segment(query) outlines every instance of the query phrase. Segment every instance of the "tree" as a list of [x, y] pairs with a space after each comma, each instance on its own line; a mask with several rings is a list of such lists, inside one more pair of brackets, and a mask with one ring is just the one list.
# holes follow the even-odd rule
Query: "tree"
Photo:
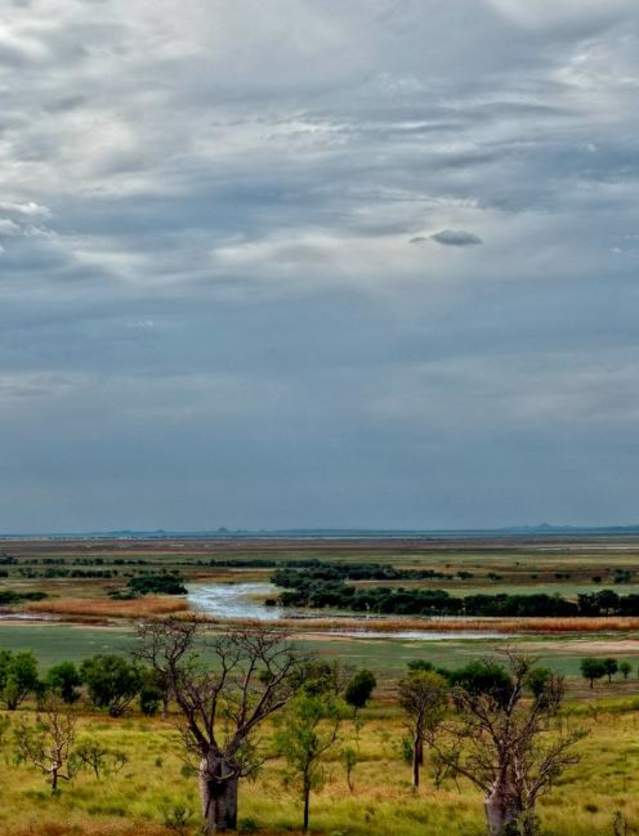
[[449, 683], [470, 696], [490, 695], [496, 702], [503, 704], [507, 703], [512, 692], [512, 680], [508, 671], [496, 661], [491, 659], [483, 659], [468, 663], [467, 665], [448, 674]]
[[121, 716], [138, 693], [142, 683], [141, 671], [137, 665], [130, 662], [122, 656], [111, 654], [104, 655], [100, 654], [86, 660], [82, 664], [80, 672], [83, 679], [87, 685], [90, 699], [97, 708], [106, 708], [112, 717]]
[[343, 695], [353, 677], [353, 666], [343, 664], [340, 659], [327, 660], [311, 657], [300, 661], [296, 674], [298, 687], [309, 693], [315, 694], [330, 693], [336, 697]]
[[503, 670], [511, 682], [508, 700], [500, 691], [477, 694], [457, 685], [453, 692], [454, 714], [450, 720], [427, 734], [439, 760], [454, 775], [463, 775], [485, 793], [485, 808], [490, 836], [532, 835], [536, 830], [535, 810], [538, 799], [552, 787], [566, 766], [578, 762], [578, 757], [570, 750], [583, 735], [581, 731], [565, 732], [558, 728], [548, 735], [550, 723], [557, 713], [563, 698], [563, 678], [552, 674], [546, 681], [542, 692], [527, 698], [531, 674], [535, 667], [533, 660], [507, 652], [507, 669]]
[[46, 686], [66, 703], [71, 704], [75, 702], [79, 699], [80, 693], [76, 690], [82, 683], [82, 678], [74, 663], [69, 661], [64, 661], [51, 667], [48, 672], [46, 678]]
[[[166, 689], [162, 687], [163, 682], [163, 678], [152, 670], [145, 670], [142, 675], [142, 679], [139, 694], [139, 701], [140, 711], [147, 716], [154, 716], [157, 712], [161, 703], [166, 706], [165, 697], [166, 693]], [[166, 716], [166, 709], [164, 713]]]
[[603, 660], [603, 665], [610, 684], [612, 681], [612, 676], [618, 672], [618, 663], [617, 659], [609, 657]]
[[360, 669], [351, 679], [346, 686], [344, 694], [344, 698], [347, 704], [351, 706], [356, 710], [364, 708], [369, 700], [377, 683], [376, 679], [372, 672], [366, 669]]
[[14, 730], [15, 749], [18, 761], [31, 763], [47, 776], [53, 793], [57, 792], [59, 779], [71, 780], [73, 773], [70, 757], [75, 737], [76, 718], [67, 706], [63, 709], [56, 698], [49, 698], [45, 713], [32, 724], [23, 719]]
[[15, 711], [31, 692], [36, 692], [39, 687], [38, 666], [36, 658], [31, 651], [24, 651], [15, 653], [4, 649], [0, 653], [0, 696], [7, 710]]
[[627, 680], [632, 670], [631, 664], [627, 661], [622, 661], [619, 666], [619, 669], [623, 676], [625, 681]]
[[[296, 690], [295, 673], [300, 661], [280, 632], [263, 627], [217, 635], [207, 640], [201, 634], [201, 624], [194, 620], [169, 619], [142, 624], [138, 632], [140, 641], [136, 656], [167, 677], [170, 689], [181, 715], [181, 729], [186, 751], [197, 759], [204, 828], [207, 834], [236, 829], [238, 785], [240, 779], [253, 776], [268, 756], [256, 735], [264, 721], [287, 704]], [[205, 647], [214, 662], [210, 665], [205, 664], [195, 651], [200, 646]]]
[[286, 760], [290, 770], [289, 776], [298, 784], [303, 802], [303, 831], [308, 832], [311, 791], [321, 789], [326, 779], [322, 758], [338, 741], [340, 725], [344, 716], [344, 705], [339, 699], [330, 694], [312, 694], [302, 691], [291, 702], [283, 718], [275, 739], [277, 750]]
[[604, 664], [600, 659], [590, 657], [582, 660], [580, 666], [582, 677], [590, 681], [590, 687], [594, 689], [594, 681], [603, 677], [606, 672], [606, 668]]
[[448, 684], [442, 676], [434, 671], [422, 670], [412, 670], [399, 682], [399, 702], [407, 716], [412, 748], [412, 783], [416, 790], [420, 784], [420, 769], [423, 764], [423, 748], [427, 732], [432, 734], [442, 720], [446, 709]]
[[528, 688], [536, 699], [542, 699], [547, 690], [548, 684], [552, 678], [552, 670], [544, 667], [534, 667], [530, 672], [526, 682]]
[[341, 753], [341, 759], [345, 770], [347, 785], [351, 794], [354, 790], [353, 772], [358, 760], [357, 750], [350, 746], [346, 746]]
[[124, 752], [107, 747], [94, 738], [84, 738], [78, 744], [72, 754], [70, 759], [75, 770], [86, 769], [92, 772], [97, 780], [101, 779], [103, 775], [109, 775], [119, 772], [128, 762], [128, 757]]
[[146, 703], [146, 708], [151, 708], [153, 700], [151, 691], [159, 691], [163, 716], [167, 718], [171, 694], [171, 679], [168, 662], [164, 655], [165, 647], [161, 640], [164, 632], [156, 629], [152, 624], [142, 624], [138, 629], [138, 636], [142, 641], [141, 646], [133, 652], [133, 656], [149, 666], [144, 672], [140, 696], [141, 710], [145, 713], [142, 703]]

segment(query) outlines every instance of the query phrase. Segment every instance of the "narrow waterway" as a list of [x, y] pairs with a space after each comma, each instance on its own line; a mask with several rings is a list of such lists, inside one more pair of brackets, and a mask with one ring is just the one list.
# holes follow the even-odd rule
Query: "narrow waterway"
[[[268, 598], [275, 599], [279, 591], [273, 584], [262, 582], [247, 582], [245, 583], [210, 583], [194, 585], [189, 588], [187, 599], [192, 609], [222, 619], [234, 620], [241, 619], [269, 622], [273, 622], [283, 618], [303, 618], [306, 626], [312, 625], [314, 619], [321, 619], [325, 622], [328, 616], [324, 610], [295, 610], [277, 606], [265, 606], [263, 602]], [[503, 635], [496, 632], [476, 631], [457, 631], [419, 630], [411, 629], [388, 632], [379, 630], [367, 630], [364, 617], [351, 616], [355, 626], [351, 629], [342, 627], [322, 631], [329, 635], [354, 638], [383, 638], [387, 639], [433, 641], [450, 640], [495, 639], [503, 638]], [[340, 615], [340, 620], [348, 616]]]
[[263, 602], [268, 598], [276, 598], [278, 594], [277, 586], [266, 582], [245, 582], [241, 583], [213, 583], [190, 586], [187, 599], [192, 609], [197, 610], [222, 619], [246, 619], [262, 621], [272, 621], [280, 619], [286, 615], [285, 609], [278, 606], [265, 606]]

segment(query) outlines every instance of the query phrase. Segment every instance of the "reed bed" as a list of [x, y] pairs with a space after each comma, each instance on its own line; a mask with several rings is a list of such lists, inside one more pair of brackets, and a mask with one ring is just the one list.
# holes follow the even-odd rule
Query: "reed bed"
[[[520, 633], [545, 633], [550, 634], [571, 633], [625, 632], [639, 629], [639, 617], [547, 618], [520, 618], [438, 619], [419, 618], [391, 619], [327, 617], [323, 618], [301, 619], [285, 618], [272, 622], [272, 626], [294, 632], [355, 631], [378, 631], [390, 634], [405, 631], [462, 632], [495, 632], [507, 634]], [[196, 617], [203, 622], [218, 626], [229, 625], [249, 627], [265, 623], [247, 619], [231, 621], [199, 613]], [[184, 613], [182, 617], [193, 617], [193, 612]]]
[[31, 603], [26, 608], [29, 612], [84, 617], [90, 616], [114, 618], [142, 618], [146, 617], [176, 614], [188, 610], [188, 603], [183, 599], [164, 596], [147, 596], [139, 599], [127, 600], [64, 598]]
[[[421, 617], [391, 618], [327, 616], [316, 618], [284, 618], [271, 622], [272, 626], [296, 633], [310, 633], [340, 631], [377, 631], [390, 634], [406, 631], [463, 632], [493, 632], [507, 634], [523, 633], [540, 634], [589, 633], [639, 631], [639, 617], [586, 617], [564, 618], [531, 617], [513, 618], [433, 618]], [[25, 609], [32, 613], [64, 615], [70, 618], [93, 617], [130, 619], [175, 615], [185, 618], [195, 617], [204, 623], [224, 627], [252, 627], [265, 622], [246, 619], [230, 620], [192, 611], [185, 599], [166, 596], [146, 596], [139, 599], [124, 601], [105, 599], [64, 598], [30, 603]]]

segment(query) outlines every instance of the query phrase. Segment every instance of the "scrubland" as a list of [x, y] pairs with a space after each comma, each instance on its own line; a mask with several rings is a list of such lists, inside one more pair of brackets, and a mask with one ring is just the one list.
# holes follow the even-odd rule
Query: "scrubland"
[[[196, 779], [184, 767], [178, 735], [171, 721], [132, 715], [119, 720], [88, 713], [80, 720], [79, 737], [87, 733], [128, 754], [128, 764], [117, 774], [99, 781], [83, 772], [53, 797], [40, 774], [31, 767], [13, 765], [10, 749], [5, 748], [0, 764], [0, 833], [14, 836], [168, 836], [173, 813], [180, 804], [193, 811], [192, 824], [182, 832], [196, 834], [198, 806]], [[311, 832], [349, 836], [440, 836], [479, 836], [485, 832], [481, 795], [462, 779], [436, 787], [426, 767], [424, 784], [417, 794], [410, 787], [410, 765], [402, 759], [401, 742], [404, 730], [399, 710], [387, 702], [376, 701], [364, 713], [366, 722], [360, 733], [352, 794], [348, 788], [337, 748], [326, 765], [330, 778], [325, 788], [313, 796], [311, 808]], [[615, 818], [633, 833], [639, 828], [639, 704], [634, 698], [589, 704], [567, 703], [561, 723], [585, 728], [590, 734], [577, 746], [582, 761], [568, 771], [540, 805], [541, 832], [555, 836], [587, 836], [612, 833]], [[284, 783], [284, 765], [277, 760], [267, 763], [254, 783], [245, 780], [240, 791], [239, 830], [266, 834], [300, 833], [301, 804], [293, 790]], [[344, 727], [343, 738], [352, 742], [355, 736], [352, 727]]]
[[[366, 628], [383, 632], [431, 629], [442, 633], [475, 630], [499, 634], [496, 639], [425, 642], [328, 636], [326, 631], [353, 626], [353, 621], [326, 612], [311, 622], [285, 618], [279, 626], [294, 632], [299, 647], [374, 670], [380, 684], [358, 739], [353, 793], [349, 790], [337, 747], [327, 761], [328, 784], [311, 799], [311, 831], [328, 836], [479, 836], [486, 832], [481, 794], [463, 779], [436, 784], [427, 764], [419, 793], [411, 789], [411, 768], [402, 755], [403, 721], [393, 697], [395, 685], [411, 659], [426, 659], [437, 665], [456, 665], [490, 654], [505, 643], [513, 643], [567, 677], [567, 700], [560, 721], [570, 727], [583, 727], [589, 734], [576, 746], [581, 762], [569, 769], [539, 805], [541, 832], [547, 836], [589, 836], [639, 833], [639, 687], [636, 671], [639, 660], [639, 617], [473, 619], [365, 618]], [[142, 618], [189, 614], [185, 598], [151, 595], [129, 601], [110, 598], [131, 578], [148, 571], [178, 570], [189, 583], [268, 580], [272, 571], [264, 562], [294, 560], [376, 561], [407, 568], [429, 568], [447, 577], [419, 580], [419, 586], [465, 594], [472, 592], [553, 591], [568, 597], [583, 589], [613, 588], [624, 594], [639, 580], [639, 542], [607, 543], [383, 543], [61, 543], [1, 544], [5, 560], [0, 590], [45, 591], [49, 598], [12, 608], [24, 615], [57, 616], [62, 623], [0, 625], [0, 647], [34, 650], [44, 669], [63, 658], [79, 661], [97, 652], [129, 652], [134, 621]], [[53, 797], [42, 775], [31, 767], [14, 763], [10, 730], [0, 751], [0, 834], [8, 836], [161, 836], [199, 833], [199, 804], [196, 779], [184, 766], [178, 734], [171, 719], [146, 718], [134, 711], [117, 720], [81, 707], [78, 736], [89, 734], [126, 753], [128, 762], [120, 772], [100, 781], [82, 772]], [[266, 834], [300, 833], [301, 802], [286, 780], [283, 762], [268, 761], [254, 782], [241, 782], [239, 818], [241, 831]], [[578, 677], [581, 657], [608, 655], [631, 661], [634, 669], [629, 682], [599, 683], [593, 691]], [[193, 812], [189, 823], [180, 831], [173, 815], [181, 807]], [[34, 705], [26, 705], [10, 717], [34, 717]], [[103, 577], [72, 577], [74, 571], [92, 572], [97, 569]], [[631, 578], [630, 584], [614, 584], [621, 571]], [[345, 727], [344, 736], [353, 745], [353, 728]], [[211, 627], [224, 628], [218, 619], [208, 618]]]

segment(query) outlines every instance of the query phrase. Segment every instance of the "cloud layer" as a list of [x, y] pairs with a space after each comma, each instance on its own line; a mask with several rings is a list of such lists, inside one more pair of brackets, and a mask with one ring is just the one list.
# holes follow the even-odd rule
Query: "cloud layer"
[[303, 0], [184, 0], [178, 14], [167, 0], [32, 0], [14, 3], [0, 30], [0, 167], [2, 183], [0, 206], [0, 425], [5, 453], [0, 464], [0, 531], [140, 527], [372, 525], [413, 527], [499, 525], [514, 522], [625, 522], [636, 518], [639, 349], [637, 344], [639, 225], [637, 214], [639, 15], [635, 1], [466, 0], [446, 6], [434, 0], [353, 0], [349, 4]]

